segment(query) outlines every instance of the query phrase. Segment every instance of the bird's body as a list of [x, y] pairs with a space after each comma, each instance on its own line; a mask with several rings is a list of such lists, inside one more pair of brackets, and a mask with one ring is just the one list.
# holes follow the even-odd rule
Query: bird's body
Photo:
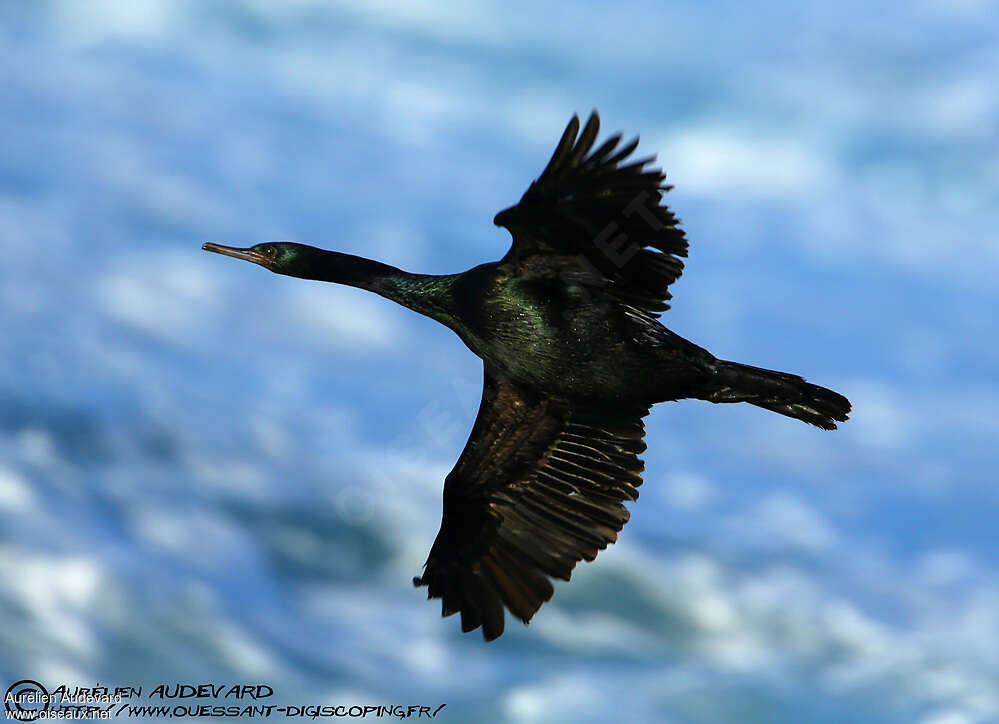
[[461, 611], [463, 631], [481, 627], [488, 641], [502, 634], [504, 606], [526, 623], [553, 592], [548, 577], [568, 578], [578, 560], [591, 560], [612, 541], [629, 517], [621, 502], [636, 499], [642, 471], [643, 418], [654, 403], [690, 397], [718, 402], [747, 402], [831, 430], [851, 409], [845, 397], [795, 376], [722, 360], [667, 329], [658, 319], [670, 296], [668, 287], [681, 273], [688, 243], [675, 218], [661, 202], [663, 174], [645, 167], [651, 158], [621, 166], [637, 145], [637, 140], [618, 149], [619, 135], [592, 151], [599, 121], [594, 113], [581, 134], [574, 116], [547, 167], [517, 205], [498, 214], [495, 221], [511, 230], [515, 243], [504, 258], [455, 275], [415, 275], [368, 259], [283, 241], [242, 250], [205, 243], [208, 250], [249, 260], [283, 274], [355, 286], [375, 292], [447, 325], [484, 361], [484, 391], [478, 417], [462, 456], [445, 481], [443, 522], [422, 576], [413, 581], [443, 601], [444, 615]]
[[543, 393], [567, 398], [611, 401], [622, 400], [650, 399], [646, 373], [655, 366], [655, 351], [640, 342], [638, 325], [619, 307], [579, 284], [556, 277], [517, 275], [511, 264], [488, 264], [476, 268], [455, 283], [456, 296], [463, 302], [457, 307], [464, 313], [454, 329], [470, 349], [496, 371], [512, 380]]

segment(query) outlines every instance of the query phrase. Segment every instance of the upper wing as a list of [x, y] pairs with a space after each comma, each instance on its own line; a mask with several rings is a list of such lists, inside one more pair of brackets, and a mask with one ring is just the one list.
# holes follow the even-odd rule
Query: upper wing
[[688, 244], [675, 216], [661, 203], [663, 193], [672, 187], [662, 184], [665, 176], [659, 168], [645, 168], [655, 157], [627, 160], [639, 143], [637, 138], [618, 149], [621, 134], [615, 135], [591, 152], [599, 127], [599, 115], [594, 111], [580, 134], [578, 117], [572, 117], [553, 155], [540, 177], [530, 185], [518, 204], [496, 215], [493, 223], [510, 229], [514, 242], [504, 261], [512, 261], [525, 272], [540, 270], [559, 272], [560, 266], [577, 275], [581, 254], [592, 272], [590, 280], [606, 286], [607, 291], [628, 304], [653, 315], [668, 309], [669, 285], [681, 275]]
[[441, 598], [444, 617], [460, 611], [463, 632], [482, 626], [485, 640], [494, 640], [504, 631], [504, 605], [526, 624], [553, 592], [548, 576], [567, 580], [579, 559], [593, 560], [615, 537], [630, 516], [622, 501], [637, 499], [643, 465], [638, 456], [645, 448], [643, 419], [649, 408], [641, 405], [598, 408], [540, 396], [486, 370], [482, 403], [473, 430], [458, 463], [445, 480], [442, 524], [420, 578], [413, 578], [416, 586], [428, 586], [428, 598]]

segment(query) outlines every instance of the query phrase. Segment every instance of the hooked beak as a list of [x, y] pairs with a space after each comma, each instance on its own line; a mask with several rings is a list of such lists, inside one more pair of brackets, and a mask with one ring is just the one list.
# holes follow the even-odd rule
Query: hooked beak
[[249, 261], [257, 264], [264, 265], [269, 261], [268, 258], [250, 248], [242, 248], [230, 247], [209, 242], [207, 242], [202, 245], [203, 250]]

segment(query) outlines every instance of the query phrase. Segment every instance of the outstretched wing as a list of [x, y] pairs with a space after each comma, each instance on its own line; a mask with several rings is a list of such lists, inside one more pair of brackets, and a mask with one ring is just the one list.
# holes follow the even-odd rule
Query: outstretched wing
[[620, 147], [621, 135], [616, 134], [592, 151], [599, 127], [599, 115], [594, 111], [580, 134], [578, 117], [573, 116], [545, 170], [529, 187], [518, 204], [496, 215], [493, 223], [510, 229], [514, 243], [503, 261], [515, 263], [523, 273], [569, 273], [585, 279], [578, 267], [581, 261], [590, 272], [590, 282], [605, 286], [607, 292], [634, 307], [654, 315], [668, 309], [669, 285], [681, 275], [688, 244], [675, 216], [662, 202], [663, 193], [672, 187], [663, 183], [665, 176], [660, 169], [647, 167], [655, 156], [634, 160], [629, 158], [639, 143], [637, 138]]
[[630, 516], [622, 501], [637, 499], [643, 465], [638, 456], [645, 448], [643, 417], [648, 414], [648, 406], [597, 408], [545, 397], [496, 376], [486, 369], [482, 402], [470, 437], [456, 466], [445, 480], [442, 524], [420, 578], [414, 578], [414, 585], [428, 587], [428, 598], [441, 598], [444, 617], [460, 611], [463, 632], [482, 627], [486, 641], [495, 639], [504, 632], [504, 606], [526, 624], [554, 591], [548, 576], [568, 580], [578, 560], [591, 560], [615, 538]]

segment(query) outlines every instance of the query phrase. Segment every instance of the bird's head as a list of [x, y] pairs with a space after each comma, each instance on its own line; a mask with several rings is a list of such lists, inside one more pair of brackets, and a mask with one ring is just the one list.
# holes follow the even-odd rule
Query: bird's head
[[310, 253], [314, 251], [313, 247], [291, 242], [275, 242], [262, 242], [247, 248], [230, 247], [210, 242], [203, 243], [202, 249], [239, 259], [250, 261], [277, 273], [292, 276], [302, 276], [304, 271], [308, 264]]

